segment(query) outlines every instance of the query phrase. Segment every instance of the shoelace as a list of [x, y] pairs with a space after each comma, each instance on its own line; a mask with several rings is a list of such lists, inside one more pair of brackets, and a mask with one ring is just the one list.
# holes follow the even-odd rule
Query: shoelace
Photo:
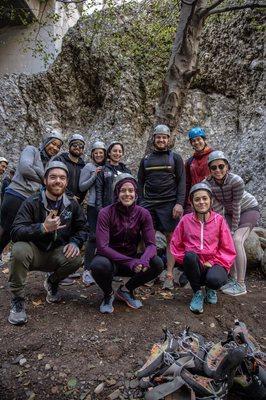
[[21, 312], [23, 308], [22, 301], [19, 299], [15, 299], [17, 298], [13, 299], [14, 309], [15, 307], [16, 312]]

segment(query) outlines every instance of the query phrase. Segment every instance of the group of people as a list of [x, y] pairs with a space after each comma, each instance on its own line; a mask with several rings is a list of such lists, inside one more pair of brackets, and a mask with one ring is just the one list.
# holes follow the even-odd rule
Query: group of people
[[[134, 296], [134, 289], [157, 278], [166, 268], [164, 288], [173, 288], [173, 269], [178, 266], [183, 272], [183, 280], [188, 281], [193, 291], [190, 310], [195, 313], [203, 313], [204, 302], [217, 304], [217, 289], [221, 288], [224, 293], [234, 296], [245, 294], [246, 257], [244, 247], [244, 242], [250, 231], [258, 222], [260, 215], [257, 200], [246, 191], [242, 178], [231, 172], [229, 160], [222, 151], [214, 150], [207, 145], [205, 130], [195, 126], [187, 134], [194, 153], [184, 164], [181, 156], [170, 149], [170, 129], [165, 125], [157, 125], [153, 132], [154, 150], [141, 160], [137, 178], [132, 175], [130, 169], [121, 161], [124, 154], [124, 145], [119, 141], [112, 141], [108, 146], [97, 140], [91, 147], [91, 161], [85, 165], [83, 156], [86, 143], [84, 137], [77, 133], [71, 136], [68, 143], [68, 152], [59, 153], [64, 141], [59, 131], [53, 131], [46, 135], [40, 148], [28, 146], [22, 151], [14, 176], [4, 192], [0, 218], [0, 255], [12, 239], [9, 283], [12, 296], [11, 307], [8, 322], [19, 326], [27, 321], [24, 290], [28, 271], [35, 270], [46, 272], [44, 283], [47, 303], [60, 302], [59, 284], [71, 282], [71, 276], [84, 264], [83, 281], [86, 286], [96, 283], [104, 293], [100, 308], [101, 313], [112, 313], [115, 299], [123, 301], [131, 308], [137, 309], [142, 307], [141, 301]], [[155, 231], [161, 231], [167, 239], [166, 260], [157, 255]], [[116, 276], [128, 276], [129, 280], [114, 292], [112, 283]], [[0, 175], [7, 166], [7, 160], [0, 157]], [[84, 261], [79, 253], [84, 244], [85, 250]]]

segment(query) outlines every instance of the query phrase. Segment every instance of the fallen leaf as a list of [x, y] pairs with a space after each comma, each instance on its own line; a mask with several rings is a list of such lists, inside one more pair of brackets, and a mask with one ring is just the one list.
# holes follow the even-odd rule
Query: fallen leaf
[[87, 299], [88, 297], [88, 296], [81, 294], [80, 297], [83, 298]]
[[2, 268], [2, 272], [5, 274], [8, 274], [9, 272], [9, 268], [5, 268], [3, 270]]
[[169, 292], [161, 292], [160, 295], [166, 300], [174, 299], [173, 298], [173, 293]]
[[75, 378], [71, 378], [67, 383], [68, 388], [73, 389], [77, 386], [77, 379]]
[[101, 332], [106, 332], [107, 330], [107, 328], [102, 328], [98, 329], [98, 332], [103, 333]]
[[105, 386], [105, 382], [100, 383], [94, 390], [95, 395], [96, 394], [100, 394], [103, 390]]
[[40, 299], [34, 301], [32, 301], [32, 304], [36, 307], [37, 307], [44, 304], [42, 300]]
[[40, 360], [42, 360], [44, 358], [45, 354], [41, 354], [41, 353], [37, 355], [37, 359]]

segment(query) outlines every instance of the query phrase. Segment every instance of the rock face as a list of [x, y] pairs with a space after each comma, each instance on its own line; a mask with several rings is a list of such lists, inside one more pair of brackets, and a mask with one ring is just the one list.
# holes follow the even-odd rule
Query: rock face
[[[168, 3], [157, 7], [140, 4], [127, 5], [127, 10], [114, 13], [95, 14], [78, 22], [65, 38], [61, 54], [47, 72], [32, 76], [18, 75], [0, 77], [0, 138], [3, 154], [15, 162], [22, 148], [29, 143], [38, 144], [43, 133], [52, 126], [60, 128], [66, 137], [74, 131], [81, 131], [87, 138], [89, 143], [98, 137], [107, 142], [114, 138], [123, 140], [126, 147], [125, 160], [135, 172], [144, 153], [149, 132], [154, 120], [154, 112], [174, 33], [178, 10], [174, 4]], [[263, 145], [264, 141], [263, 118], [263, 85], [262, 81], [263, 63], [263, 39], [260, 31], [262, 24], [262, 14], [258, 11], [247, 11], [237, 14], [210, 19], [206, 25], [201, 42], [199, 58], [199, 73], [196, 77], [189, 92], [182, 117], [179, 135], [174, 146], [186, 159], [192, 153], [186, 137], [186, 132], [192, 125], [201, 125], [206, 128], [209, 143], [215, 148], [224, 150], [230, 158], [233, 171], [241, 175], [247, 184], [247, 189], [262, 202], [263, 188]]]
[[262, 261], [263, 255], [263, 251], [259, 238], [255, 232], [251, 231], [251, 232], [245, 242], [244, 245], [249, 265], [254, 265], [252, 266], [260, 265]]

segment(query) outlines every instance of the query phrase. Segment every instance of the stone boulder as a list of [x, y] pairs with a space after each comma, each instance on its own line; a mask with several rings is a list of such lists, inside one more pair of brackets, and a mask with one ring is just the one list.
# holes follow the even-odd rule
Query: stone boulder
[[261, 264], [261, 268], [262, 272], [264, 275], [265, 277], [266, 275], [266, 249], [264, 249], [263, 258], [262, 256]]
[[256, 266], [260, 265], [263, 257], [263, 249], [262, 249], [259, 237], [254, 231], [251, 231], [251, 232], [244, 244], [245, 249], [247, 257], [247, 261], [248, 265], [252, 266]]

